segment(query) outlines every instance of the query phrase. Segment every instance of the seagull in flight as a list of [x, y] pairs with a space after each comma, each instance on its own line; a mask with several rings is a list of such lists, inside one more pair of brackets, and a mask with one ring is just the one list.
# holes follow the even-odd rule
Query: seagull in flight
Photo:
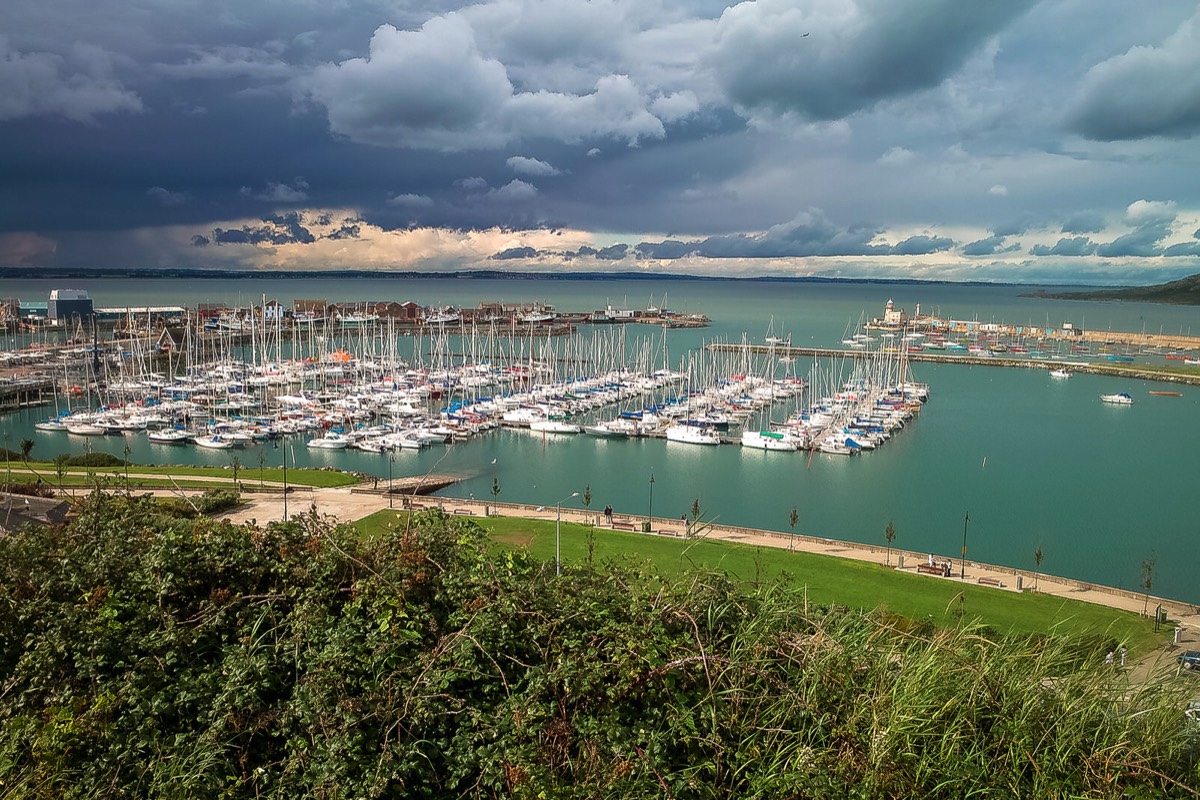
[[494, 457], [491, 461], [491, 464], [494, 465], [497, 463], [497, 459], [495, 458]]

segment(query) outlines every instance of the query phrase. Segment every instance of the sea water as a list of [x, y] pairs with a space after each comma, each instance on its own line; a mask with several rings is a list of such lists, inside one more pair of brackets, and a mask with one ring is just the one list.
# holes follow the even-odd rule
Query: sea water
[[[1143, 591], [1144, 563], [1153, 562], [1151, 593], [1200, 603], [1195, 571], [1200, 559], [1200, 518], [1194, 513], [1200, 469], [1200, 388], [1182, 387], [1183, 397], [1150, 396], [1148, 390], [1180, 387], [1077, 373], [1069, 381], [1050, 380], [1045, 370], [915, 363], [914, 377], [931, 385], [930, 399], [917, 418], [876, 451], [855, 457], [749, 450], [736, 446], [700, 447], [649, 439], [611, 440], [502, 430], [459, 444], [391, 455], [307, 449], [298, 438], [287, 442], [288, 466], [332, 466], [379, 476], [448, 473], [463, 479], [444, 494], [487, 500], [495, 483], [501, 500], [549, 506], [577, 491], [564, 505], [580, 507], [586, 486], [596, 510], [610, 503], [617, 512], [679, 518], [698, 502], [705, 520], [789, 532], [791, 509], [798, 511], [797, 533], [882, 545], [887, 524], [894, 523], [896, 547], [958, 560], [965, 534], [968, 559], [1033, 570], [1038, 549], [1046, 573], [1138, 591]], [[649, 338], [655, 354], [675, 369], [707, 341], [760, 342], [770, 332], [800, 346], [835, 346], [892, 298], [899, 307], [952, 318], [1056, 328], [1067, 322], [1088, 329], [1200, 334], [1200, 311], [1193, 307], [1049, 300], [1024, 296], [1032, 287], [949, 284], [902, 284], [673, 280], [321, 279], [284, 280], [254, 277], [236, 280], [136, 280], [7, 281], [2, 295], [41, 300], [53, 288], [86, 288], [99, 306], [189, 305], [212, 301], [244, 306], [267, 300], [322, 299], [335, 303], [387, 299], [433, 305], [473, 306], [483, 301], [546, 302], [563, 311], [659, 306], [711, 316], [708, 329], [663, 331], [649, 326], [627, 325], [627, 339]], [[279, 466], [281, 451], [268, 445], [233, 452], [153, 445], [141, 436], [93, 439], [87, 445], [120, 456], [127, 445], [133, 462], [227, 465], [235, 454], [244, 467], [242, 482], [253, 482], [258, 465]], [[32, 423], [47, 414], [43, 407], [0, 417], [0, 425], [11, 449], [23, 438], [35, 439], [34, 458], [84, 450], [83, 440], [33, 431]], [[1129, 390], [1136, 402], [1131, 408], [1101, 404], [1099, 394]], [[784, 368], [809, 376], [814, 360], [802, 358]]]

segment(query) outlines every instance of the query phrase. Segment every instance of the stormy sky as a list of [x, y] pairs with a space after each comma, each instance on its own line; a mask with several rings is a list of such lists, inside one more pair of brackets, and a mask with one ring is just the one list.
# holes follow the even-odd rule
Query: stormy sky
[[501, 0], [471, 4], [442, 0], [7, 0], [0, 8], [0, 266], [122, 268], [634, 271], [721, 275], [798, 275], [1065, 283], [1154, 283], [1200, 272], [1200, 12], [1195, 1], [1057, 0], [760, 0], [731, 4], [704, 0]]

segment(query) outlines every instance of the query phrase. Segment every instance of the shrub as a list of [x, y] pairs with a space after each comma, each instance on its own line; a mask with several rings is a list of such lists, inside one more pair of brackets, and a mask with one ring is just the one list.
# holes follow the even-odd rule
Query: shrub
[[13, 494], [50, 498], [56, 497], [56, 493], [52, 487], [44, 483], [20, 483], [9, 485], [8, 491]]
[[122, 459], [110, 454], [102, 452], [94, 452], [75, 456], [69, 456], [63, 460], [66, 466], [83, 467], [95, 467], [122, 466], [126, 463]]

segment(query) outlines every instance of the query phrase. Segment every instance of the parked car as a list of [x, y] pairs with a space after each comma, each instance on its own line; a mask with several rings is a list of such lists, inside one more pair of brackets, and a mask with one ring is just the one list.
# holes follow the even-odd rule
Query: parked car
[[1200, 670], [1200, 651], [1190, 650], [1182, 653], [1177, 656], [1177, 662], [1186, 670]]

